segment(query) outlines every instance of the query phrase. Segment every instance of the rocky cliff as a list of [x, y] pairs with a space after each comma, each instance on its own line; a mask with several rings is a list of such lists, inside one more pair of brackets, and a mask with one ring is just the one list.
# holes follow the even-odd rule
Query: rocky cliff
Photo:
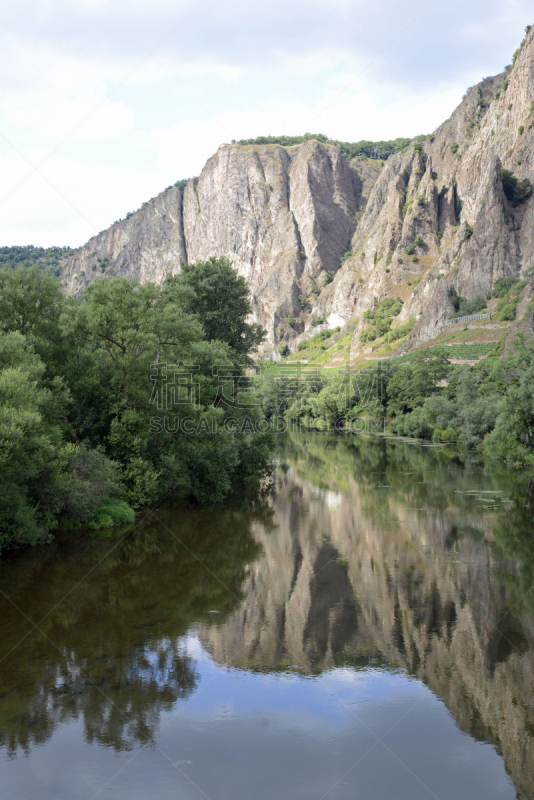
[[[63, 275], [68, 293], [78, 293], [95, 278], [122, 275], [160, 282], [170, 273], [176, 273], [185, 261], [192, 262], [214, 255], [229, 257], [250, 285], [255, 318], [268, 330], [267, 352], [276, 352], [282, 340], [293, 350], [300, 339], [309, 337], [313, 322], [320, 316], [326, 326], [346, 326], [357, 333], [362, 329], [362, 314], [387, 296], [400, 296], [405, 304], [395, 326], [413, 317], [417, 323], [408, 344], [424, 343], [442, 331], [452, 319], [451, 295], [460, 293], [468, 299], [487, 294], [498, 277], [523, 275], [534, 266], [534, 199], [514, 205], [503, 191], [502, 167], [513, 171], [518, 179], [534, 179], [534, 28], [528, 32], [512, 67], [468, 90], [457, 110], [430, 136], [384, 162], [344, 158], [336, 146], [312, 140], [292, 147], [276, 145], [222, 145], [197, 177], [188, 181], [183, 194], [174, 186], [142, 206], [138, 212], [92, 239], [69, 260]], [[352, 337], [355, 351], [360, 347], [357, 335]]]

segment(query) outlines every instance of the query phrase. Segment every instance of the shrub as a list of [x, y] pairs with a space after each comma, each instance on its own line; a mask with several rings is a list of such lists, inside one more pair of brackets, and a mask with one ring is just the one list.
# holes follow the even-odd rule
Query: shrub
[[519, 134], [522, 135], [524, 132], [524, 126], [522, 125], [520, 125], [518, 129]]
[[531, 196], [533, 188], [531, 182], [527, 179], [519, 180], [511, 170], [501, 168], [503, 190], [507, 198], [514, 206], [518, 206], [527, 200]]
[[417, 198], [417, 202], [418, 206], [425, 206], [427, 201], [426, 202], [426, 198], [422, 195], [419, 195]]
[[299, 300], [302, 308], [304, 309], [308, 301], [307, 295], [303, 294], [300, 294], [299, 296]]
[[512, 304], [506, 304], [501, 310], [498, 315], [498, 319], [501, 321], [510, 321], [515, 319], [516, 313], [516, 307]]
[[451, 144], [450, 149], [453, 154], [456, 154], [459, 146], [458, 143], [455, 142]]
[[437, 180], [438, 177], [438, 173], [432, 170], [431, 175], [432, 180]]
[[413, 243], [409, 243], [405, 249], [405, 251], [407, 255], [413, 255], [415, 252], [415, 248]]
[[391, 343], [395, 341], [408, 335], [412, 331], [415, 326], [416, 322], [415, 318], [410, 318], [408, 322], [402, 325], [390, 330], [387, 336], [388, 343]]
[[391, 255], [393, 254], [388, 254], [386, 261], [387, 266], [388, 265], [391, 264], [393, 256]]
[[324, 283], [324, 285], [327, 285], [333, 282], [335, 276], [335, 272], [333, 271], [326, 271], [326, 275]]
[[482, 296], [478, 296], [470, 301], [459, 295], [451, 298], [451, 303], [455, 310], [454, 318], [476, 314], [486, 310], [486, 301]]
[[417, 235], [414, 240], [414, 244], [418, 246], [422, 246], [424, 243], [424, 241], [421, 235]]
[[507, 108], [507, 110], [511, 110], [512, 109], [512, 105], [514, 104], [510, 103]]
[[360, 341], [364, 344], [371, 342], [389, 332], [391, 325], [391, 319], [400, 313], [403, 304], [401, 298], [385, 298], [380, 301], [375, 309], [364, 312], [363, 319], [370, 324], [364, 329], [360, 335]]
[[506, 276], [508, 277], [499, 278], [495, 283], [492, 291], [489, 297], [493, 297], [504, 298], [514, 284], [516, 283], [517, 279], [513, 276]]
[[285, 357], [290, 352], [289, 347], [287, 344], [283, 344], [279, 349], [279, 352], [282, 357]]
[[308, 348], [309, 344], [309, 342], [305, 341], [301, 341], [297, 346], [297, 351], [301, 351]]
[[412, 262], [418, 262], [418, 258], [417, 255], [413, 255], [411, 258]]
[[325, 318], [322, 316], [318, 316], [320, 317], [317, 317], [311, 321], [311, 326], [314, 327], [321, 324], [325, 322]]
[[118, 499], [113, 499], [105, 502], [96, 509], [93, 519], [88, 525], [89, 528], [94, 529], [109, 528], [118, 525], [127, 525], [132, 524], [135, 520], [135, 514], [125, 501]]
[[474, 224], [469, 224], [469, 222], [466, 226], [466, 237], [470, 239], [474, 231]]
[[290, 327], [294, 328], [296, 324], [296, 318], [292, 317], [288, 318], [288, 323]]

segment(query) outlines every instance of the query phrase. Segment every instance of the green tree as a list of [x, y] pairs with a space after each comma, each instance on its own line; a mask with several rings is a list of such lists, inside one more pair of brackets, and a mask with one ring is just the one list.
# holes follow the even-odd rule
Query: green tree
[[252, 363], [251, 355], [265, 338], [266, 334], [259, 324], [247, 322], [252, 312], [252, 308], [249, 297], [249, 289], [244, 277], [239, 276], [228, 259], [211, 257], [208, 261], [184, 265], [179, 275], [168, 278], [166, 285], [167, 292], [173, 287], [184, 287], [191, 290], [184, 307], [185, 311], [196, 315], [203, 328], [207, 341], [225, 342], [230, 349], [229, 354], [233, 360], [242, 363]]

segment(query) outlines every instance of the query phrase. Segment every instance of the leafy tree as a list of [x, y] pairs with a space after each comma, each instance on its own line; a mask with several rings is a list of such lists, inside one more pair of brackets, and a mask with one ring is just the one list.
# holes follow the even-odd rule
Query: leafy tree
[[428, 356], [423, 350], [416, 353], [410, 364], [400, 366], [390, 379], [387, 385], [388, 413], [394, 417], [410, 411], [422, 405], [427, 397], [433, 393], [440, 382], [449, 374], [450, 364], [444, 347], [442, 355], [436, 355]]
[[168, 291], [173, 287], [184, 287], [192, 290], [184, 306], [184, 310], [197, 316], [202, 326], [207, 340], [223, 342], [229, 346], [231, 358], [242, 363], [252, 363], [251, 355], [265, 338], [266, 334], [259, 324], [247, 322], [252, 312], [249, 296], [249, 289], [244, 277], [238, 275], [227, 258], [212, 258], [207, 261], [184, 265], [181, 273], [168, 279], [166, 285]]

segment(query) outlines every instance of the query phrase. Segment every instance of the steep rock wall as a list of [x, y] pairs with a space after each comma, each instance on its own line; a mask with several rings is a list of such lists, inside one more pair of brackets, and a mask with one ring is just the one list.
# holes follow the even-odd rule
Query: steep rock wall
[[[534, 180], [534, 28], [527, 34], [513, 68], [470, 88], [454, 113], [432, 136], [381, 163], [364, 159], [344, 160], [336, 146], [311, 140], [291, 148], [277, 145], [222, 145], [197, 178], [189, 180], [182, 198], [178, 188], [169, 189], [146, 204], [136, 214], [94, 237], [70, 259], [63, 276], [68, 293], [79, 293], [95, 278], [121, 275], [161, 283], [167, 274], [178, 272], [185, 261], [194, 262], [213, 255], [229, 257], [250, 285], [254, 316], [269, 332], [265, 351], [275, 355], [280, 341], [288, 342], [291, 349], [317, 329], [310, 325], [319, 316], [327, 325], [353, 326], [353, 356], [358, 354], [363, 312], [387, 296], [400, 296], [405, 305], [394, 326], [413, 318], [418, 322], [407, 344], [418, 344], [437, 336], [452, 319], [451, 295], [461, 293], [468, 299], [488, 293], [496, 279], [508, 275], [520, 276], [534, 266], [534, 198], [514, 208], [503, 192], [501, 168], [513, 169], [518, 179]], [[404, 251], [419, 235], [423, 241], [412, 256]]]

